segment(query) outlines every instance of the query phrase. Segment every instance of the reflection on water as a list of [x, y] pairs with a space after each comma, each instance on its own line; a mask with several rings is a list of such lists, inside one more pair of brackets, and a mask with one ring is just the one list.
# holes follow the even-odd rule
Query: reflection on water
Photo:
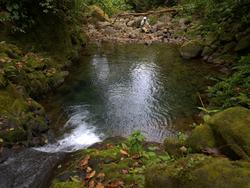
[[149, 47], [141, 45], [105, 45], [100, 48], [94, 48], [89, 51], [89, 55], [84, 56], [79, 64], [74, 67], [71, 75], [63, 86], [52, 96], [47, 101], [49, 110], [61, 105], [69, 116], [65, 128], [73, 125], [71, 132], [65, 134], [57, 143], [59, 150], [67, 148], [76, 149], [86, 146], [108, 136], [126, 136], [135, 130], [140, 130], [150, 141], [161, 141], [168, 135], [174, 134], [175, 130], [172, 122], [177, 118], [182, 118], [192, 115], [196, 109], [196, 92], [200, 90], [203, 86], [204, 75], [208, 73], [208, 68], [206, 64], [191, 61], [185, 62], [180, 58], [177, 50], [171, 46], [161, 45], [153, 45]]

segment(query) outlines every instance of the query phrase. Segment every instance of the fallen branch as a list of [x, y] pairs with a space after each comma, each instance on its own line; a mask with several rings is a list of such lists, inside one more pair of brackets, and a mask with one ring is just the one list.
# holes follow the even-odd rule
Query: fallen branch
[[112, 24], [114, 24], [119, 17], [128, 17], [132, 16], [134, 17], [143, 16], [147, 16], [153, 14], [160, 14], [170, 12], [174, 12], [178, 11], [177, 9], [169, 8], [165, 9], [164, 9], [157, 11], [151, 11], [140, 13], [121, 13], [115, 16], [115, 18]]

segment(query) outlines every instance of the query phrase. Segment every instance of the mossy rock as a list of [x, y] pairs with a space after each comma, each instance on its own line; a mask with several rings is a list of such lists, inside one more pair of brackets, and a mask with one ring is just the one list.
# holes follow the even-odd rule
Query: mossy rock
[[67, 181], [69, 182], [54, 182], [51, 186], [50, 188], [81, 188], [83, 187], [81, 183], [79, 182]]
[[242, 37], [238, 42], [238, 43], [234, 50], [237, 51], [235, 52], [242, 51], [248, 49], [249, 49], [250, 45], [250, 35], [249, 35]]
[[214, 158], [199, 154], [189, 155], [188, 157], [180, 159], [176, 161], [165, 164], [159, 165], [155, 165], [147, 169], [145, 174], [146, 188], [160, 188], [158, 187], [178, 188], [182, 187], [189, 188], [198, 188], [202, 187], [211, 188], [245, 188], [250, 186], [249, 178], [250, 176], [250, 163], [237, 161], [237, 162], [230, 161], [225, 158]]
[[186, 143], [191, 147], [193, 152], [200, 152], [203, 150], [201, 149], [210, 148], [215, 148], [216, 146], [216, 141], [214, 136], [213, 133], [212, 129], [207, 125], [200, 125], [196, 127], [195, 128], [192, 132], [190, 136], [187, 138]]
[[5, 143], [15, 143], [21, 141], [23, 141], [27, 139], [27, 132], [21, 127], [15, 127], [17, 128], [12, 128], [5, 130], [0, 130], [0, 138], [2, 138], [3, 139]]
[[180, 53], [183, 58], [188, 59], [197, 58], [200, 54], [201, 56], [201, 53], [203, 49], [203, 48], [202, 44], [198, 41], [192, 40], [194, 41], [189, 41], [184, 43], [180, 48]]
[[8, 57], [13, 58], [17, 58], [21, 56], [22, 55], [22, 51], [15, 45], [8, 43], [4, 41], [0, 42], [0, 53], [4, 53], [8, 55]]
[[42, 133], [46, 132], [49, 128], [47, 123], [46, 118], [45, 112], [42, 106], [32, 99], [30, 98], [26, 98], [19, 94], [20, 95], [5, 90], [0, 92], [0, 117], [4, 120], [0, 126], [0, 137], [4, 139], [5, 142], [11, 145], [17, 142], [27, 142], [32, 144], [33, 140], [33, 137], [40, 137]]
[[91, 16], [91, 20], [94, 21], [108, 21], [109, 19], [107, 14], [105, 14], [105, 12], [99, 7], [95, 5], [91, 5], [93, 6], [89, 6], [89, 15]]
[[169, 137], [164, 140], [164, 147], [168, 154], [170, 154], [172, 156], [179, 158], [179, 157], [183, 157], [183, 153], [180, 148], [187, 145], [186, 144], [185, 142], [181, 140], [176, 137]]
[[215, 133], [223, 139], [225, 143], [221, 143], [220, 145], [225, 145], [223, 146], [230, 149], [241, 158], [243, 159], [250, 160], [250, 110], [242, 107], [233, 107], [216, 114], [209, 119], [208, 123], [211, 127]]

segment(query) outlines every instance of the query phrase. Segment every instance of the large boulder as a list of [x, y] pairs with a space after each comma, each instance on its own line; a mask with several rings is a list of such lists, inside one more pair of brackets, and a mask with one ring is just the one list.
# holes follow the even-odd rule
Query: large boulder
[[34, 150], [35, 149], [26, 149], [18, 153], [12, 153], [10, 157], [5, 160], [4, 162], [0, 163], [0, 188], [38, 188], [49, 187], [49, 183], [53, 173], [57, 168], [58, 165], [65, 159], [66, 155], [65, 153], [46, 153]]
[[203, 49], [203, 47], [201, 43], [197, 41], [187, 41], [189, 42], [185, 42], [180, 48], [180, 53], [183, 58], [188, 59], [194, 58], [198, 57], [201, 53]]
[[147, 169], [145, 175], [145, 180], [146, 188], [166, 188], [164, 187], [173, 188], [178, 188], [182, 187], [189, 188], [198, 188], [202, 187], [207, 188], [245, 188], [250, 186], [250, 162], [234, 161], [230, 161], [225, 158], [214, 158], [203, 155], [197, 154], [195, 155], [189, 155], [188, 157], [180, 159], [176, 161], [161, 165], [155, 165]]
[[216, 146], [216, 141], [214, 136], [213, 133], [212, 129], [207, 125], [199, 125], [193, 130], [191, 134], [187, 139], [186, 141], [187, 145], [191, 147], [193, 152], [199, 152], [203, 150], [203, 149], [210, 148], [215, 148]]
[[46, 118], [45, 112], [43, 107], [31, 98], [26, 98], [19, 94], [15, 94], [14, 88], [13, 91], [0, 91], [0, 137], [6, 145], [11, 145], [15, 143], [28, 143], [30, 146], [44, 144], [46, 140], [42, 135], [44, 133], [49, 129], [48, 124]]
[[211, 117], [208, 123], [216, 134], [219, 137], [225, 142], [220, 144], [220, 145], [224, 145], [224, 147], [230, 148], [235, 154], [241, 158], [245, 159], [250, 160], [250, 110], [242, 107], [233, 107], [218, 113]]

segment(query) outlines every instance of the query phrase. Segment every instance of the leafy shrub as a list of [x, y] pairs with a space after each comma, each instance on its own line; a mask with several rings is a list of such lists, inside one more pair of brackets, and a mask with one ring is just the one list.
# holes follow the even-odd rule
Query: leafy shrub
[[135, 11], [139, 11], [139, 12], [148, 10], [149, 9], [154, 7], [165, 3], [166, 2], [168, 1], [164, 0], [127, 0], [127, 2]]
[[104, 12], [110, 16], [117, 13], [122, 10], [126, 10], [130, 9], [130, 7], [126, 2], [126, 0], [88, 0], [84, 1], [86, 5], [96, 5], [102, 8]]
[[234, 68], [235, 71], [229, 78], [223, 79], [217, 82], [213, 87], [209, 87], [208, 92], [209, 90], [209, 96], [211, 97], [212, 103], [213, 105], [220, 106], [223, 108], [225, 108], [238, 105], [244, 106], [248, 108], [250, 107], [250, 55], [246, 56], [242, 56], [238, 63]]
[[143, 149], [142, 143], [145, 139], [145, 138], [141, 133], [140, 131], [135, 131], [135, 132], [131, 134], [128, 138], [128, 142], [127, 144], [129, 148], [129, 152], [133, 154], [135, 153], [139, 153], [144, 150]]
[[41, 15], [50, 14], [50, 16], [66, 17], [67, 15], [71, 13], [71, 10], [75, 8], [76, 2], [80, 0], [72, 0], [74, 1], [68, 0], [61, 1], [59, 0], [29, 0], [31, 1], [25, 0], [0, 0], [0, 13], [4, 12], [4, 16], [0, 18], [0, 22], [5, 23], [10, 23], [13, 31], [16, 32], [16, 31], [21, 32], [26, 32], [29, 28], [35, 24], [37, 20]]

